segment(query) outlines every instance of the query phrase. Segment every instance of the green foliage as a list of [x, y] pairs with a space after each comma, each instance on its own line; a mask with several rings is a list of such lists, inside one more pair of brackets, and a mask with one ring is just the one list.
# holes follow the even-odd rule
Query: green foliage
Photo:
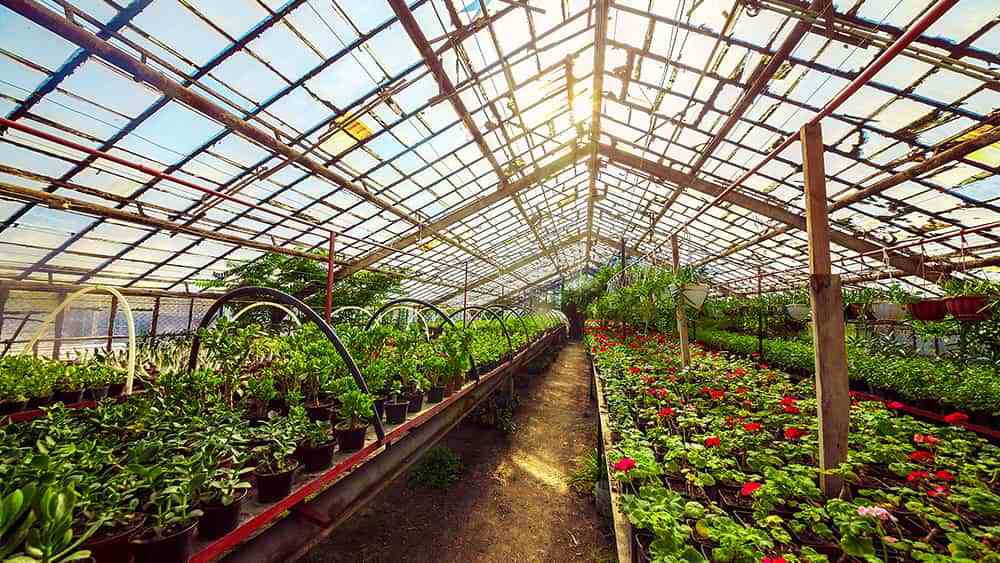
[[344, 421], [340, 424], [343, 428], [354, 429], [361, 428], [367, 426], [369, 420], [374, 414], [374, 405], [371, 396], [355, 389], [342, 394], [339, 398], [341, 404], [339, 410], [340, 417]]
[[587, 454], [579, 459], [575, 468], [568, 481], [569, 486], [581, 494], [590, 494], [597, 482], [605, 478], [606, 474], [605, 466], [597, 450], [593, 449]]
[[411, 487], [423, 487], [440, 490], [446, 489], [453, 483], [458, 480], [463, 470], [463, 465], [458, 455], [452, 450], [443, 446], [438, 446], [433, 448], [426, 454], [409, 474], [408, 482]]

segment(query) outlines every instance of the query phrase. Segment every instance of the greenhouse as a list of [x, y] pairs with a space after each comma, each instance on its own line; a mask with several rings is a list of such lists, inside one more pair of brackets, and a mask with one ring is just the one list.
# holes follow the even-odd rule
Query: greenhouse
[[0, 0], [0, 563], [609, 561], [679, 563], [1000, 562], [1000, 4], [984, 0]]

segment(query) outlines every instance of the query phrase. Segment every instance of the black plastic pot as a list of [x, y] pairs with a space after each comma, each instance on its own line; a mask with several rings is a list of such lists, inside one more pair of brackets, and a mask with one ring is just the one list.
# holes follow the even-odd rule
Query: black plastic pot
[[90, 550], [92, 558], [100, 563], [131, 563], [134, 559], [131, 541], [139, 532], [145, 519], [142, 515], [138, 515], [132, 524], [106, 534], [92, 536], [82, 544], [81, 549]]
[[378, 398], [373, 401], [375, 410], [377, 416], [380, 420], [384, 418], [385, 414], [385, 408], [386, 398]]
[[53, 400], [56, 402], [61, 402], [67, 405], [82, 402], [83, 391], [82, 389], [74, 391], [69, 391], [65, 390], [56, 392]]
[[329, 420], [331, 416], [333, 403], [329, 402], [330, 403], [324, 403], [313, 405], [306, 405], [305, 408], [306, 413], [309, 419], [316, 421], [325, 421]]
[[221, 537], [238, 527], [242, 506], [249, 492], [245, 488], [240, 495], [229, 505], [213, 504], [207, 504], [200, 507], [204, 514], [199, 518], [198, 529], [198, 538], [203, 539], [213, 539]]
[[0, 401], [0, 416], [4, 416], [16, 413], [26, 409], [28, 402], [26, 401]]
[[331, 467], [333, 463], [334, 450], [337, 443], [336, 439], [315, 447], [300, 447], [299, 458], [302, 462], [306, 472], [317, 472], [325, 470]]
[[336, 429], [338, 441], [341, 452], [352, 452], [360, 450], [363, 447], [367, 431], [367, 426], [359, 428], [340, 428]]
[[407, 396], [409, 403], [407, 410], [411, 413], [416, 413], [422, 410], [424, 397], [422, 392], [416, 392]]
[[433, 386], [428, 390], [427, 395], [427, 399], [428, 403], [438, 403], [442, 401], [444, 397], [444, 386]]
[[192, 554], [192, 542], [197, 522], [195, 521], [183, 528], [161, 538], [142, 537], [132, 540], [132, 550], [136, 562], [149, 563], [178, 563], [187, 562]]
[[117, 383], [109, 385], [108, 396], [113, 397], [117, 397], [123, 395], [126, 383]]
[[410, 401], [401, 401], [397, 402], [393, 401], [386, 401], [385, 406], [386, 424], [400, 424], [405, 421]]
[[43, 397], [33, 397], [29, 398], [26, 409], [29, 410], [37, 409], [41, 407], [49, 404], [53, 399], [53, 393]]
[[102, 386], [100, 387], [90, 388], [85, 391], [85, 398], [89, 400], [93, 400], [97, 401], [103, 399], [107, 397], [109, 392], [109, 386]]
[[295, 474], [298, 468], [298, 462], [294, 467], [286, 471], [272, 474], [268, 473], [263, 473], [258, 470], [254, 472], [257, 484], [257, 498], [259, 503], [272, 503], [282, 499], [290, 494], [294, 480]]

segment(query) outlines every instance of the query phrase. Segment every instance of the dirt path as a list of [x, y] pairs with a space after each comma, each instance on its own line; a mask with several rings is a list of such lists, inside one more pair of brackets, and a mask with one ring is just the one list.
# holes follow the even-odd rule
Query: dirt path
[[304, 558], [308, 562], [366, 563], [383, 562], [485, 562], [508, 563], [586, 561], [614, 561], [605, 521], [597, 515], [590, 496], [577, 494], [566, 484], [579, 458], [595, 446], [596, 434], [593, 407], [589, 404], [586, 355], [580, 343], [568, 344], [546, 374], [534, 378], [526, 388], [519, 389], [522, 403], [515, 415], [517, 431], [509, 437], [467, 422], [460, 425], [441, 442], [459, 454], [466, 467], [461, 479], [444, 492], [411, 489], [402, 477]]

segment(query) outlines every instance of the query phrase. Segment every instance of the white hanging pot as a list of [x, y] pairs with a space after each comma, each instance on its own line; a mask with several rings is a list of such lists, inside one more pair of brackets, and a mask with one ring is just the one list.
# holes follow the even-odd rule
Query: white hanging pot
[[807, 319], [810, 315], [810, 306], [803, 304], [790, 304], [786, 306], [786, 310], [790, 317], [799, 321]]
[[893, 321], [902, 319], [904, 315], [904, 311], [903, 307], [895, 303], [887, 302], [880, 302], [871, 304], [871, 310], [876, 319], [881, 320], [891, 320]]
[[693, 309], [697, 310], [701, 309], [708, 295], [709, 287], [707, 284], [690, 284], [684, 286], [682, 293], [685, 300]]

